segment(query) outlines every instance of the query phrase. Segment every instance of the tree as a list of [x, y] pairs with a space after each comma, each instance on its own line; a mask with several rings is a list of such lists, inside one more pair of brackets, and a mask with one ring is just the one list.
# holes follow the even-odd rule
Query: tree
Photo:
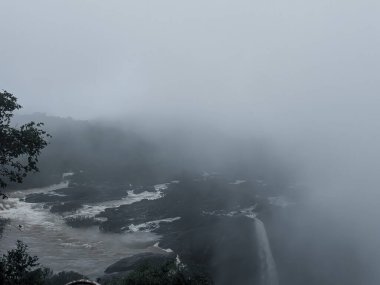
[[51, 275], [51, 270], [44, 268], [39, 268], [38, 257], [29, 255], [27, 251], [28, 246], [18, 239], [16, 249], [9, 250], [6, 255], [5, 253], [0, 260], [0, 283], [6, 285], [23, 285], [27, 284], [40, 285], [44, 284], [45, 280], [47, 276]]
[[[94, 285], [98, 284], [93, 282], [87, 281], [88, 282], [82, 281], [88, 278], [84, 276], [83, 275], [76, 272], [71, 271], [65, 272], [67, 271], [63, 271], [50, 277], [46, 279], [44, 285], [57, 285], [78, 284], [85, 284]], [[83, 282], [81, 283], [76, 283], [75, 280], [80, 280]]]
[[168, 285], [212, 285], [213, 283], [211, 279], [202, 273], [190, 270], [186, 267], [178, 266], [175, 260], [170, 260], [162, 264], [146, 263], [141, 264], [127, 275], [128, 276], [122, 277], [117, 276], [115, 279], [103, 280], [102, 284], [107, 285], [144, 285], [146, 284], [159, 285], [163, 284]]
[[[37, 166], [38, 158], [42, 149], [48, 145], [47, 139], [52, 136], [42, 129], [43, 123], [36, 123], [32, 121], [18, 127], [11, 124], [11, 120], [14, 115], [14, 111], [23, 108], [17, 102], [17, 98], [7, 91], [3, 90], [0, 94], [0, 187], [5, 188], [9, 182], [13, 182], [22, 183], [27, 174], [31, 172], [36, 172], [39, 170]], [[5, 193], [0, 193], [1, 197], [6, 198]]]
[[[64, 285], [75, 280], [83, 280], [88, 278], [81, 274], [71, 271], [68, 272], [64, 271], [54, 275], [52, 270], [44, 267], [40, 267], [37, 256], [31, 256], [28, 252], [28, 246], [21, 241], [18, 240], [15, 249], [8, 250], [7, 253], [0, 257], [0, 284], [5, 285]], [[74, 283], [77, 284], [98, 284], [87, 281], [89, 283]]]

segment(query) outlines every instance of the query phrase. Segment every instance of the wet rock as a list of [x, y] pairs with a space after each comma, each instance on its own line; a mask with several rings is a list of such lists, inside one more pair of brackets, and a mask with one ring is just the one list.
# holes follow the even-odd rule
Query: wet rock
[[133, 191], [134, 194], [139, 194], [145, 192], [156, 192], [156, 188], [155, 190], [154, 186], [149, 186], [145, 187], [139, 186], [141, 187], [136, 187]]
[[152, 266], [160, 266], [168, 262], [174, 261], [175, 255], [171, 253], [165, 254], [161, 254], [148, 252], [146, 253], [142, 253], [134, 255], [130, 257], [124, 258], [120, 260], [108, 267], [105, 271], [105, 273], [109, 274], [118, 272], [122, 272], [134, 270], [140, 266], [144, 264]]

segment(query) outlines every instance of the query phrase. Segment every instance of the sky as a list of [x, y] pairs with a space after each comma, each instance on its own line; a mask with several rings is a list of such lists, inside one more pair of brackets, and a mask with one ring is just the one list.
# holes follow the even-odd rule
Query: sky
[[173, 121], [197, 120], [214, 124], [232, 133], [254, 133], [278, 142], [289, 156], [302, 155], [304, 160], [314, 160], [320, 165], [333, 158], [341, 164], [344, 160], [355, 161], [360, 148], [360, 156], [366, 155], [362, 163], [373, 161], [376, 143], [380, 140], [377, 130], [380, 126], [380, 79], [380, 2], [367, 0], [273, 1], [198, 1], [163, 0], [159, 1], [101, 1], [95, 0], [15, 1], [1, 0], [0, 5], [0, 87], [18, 97], [24, 113], [43, 112], [48, 114], [81, 119], [104, 118], [135, 118], [141, 120], [166, 118]]
[[379, 141], [380, 67], [380, 1], [331, 0], [313, 1], [224, 1], [176, 1], [172, 0], [152, 1], [100, 1], [96, 0], [16, 1], [1, 0], [0, 5], [0, 87], [18, 97], [24, 113], [43, 112], [48, 114], [81, 119], [104, 118], [168, 118], [173, 121], [196, 120], [214, 124], [231, 132], [258, 134], [280, 144], [287, 156], [300, 156], [307, 161], [313, 160], [317, 165], [338, 161], [334, 170], [358, 160], [363, 164], [377, 164], [377, 145]]
[[296, 124], [300, 117], [313, 123], [315, 113], [327, 115], [329, 120], [340, 121], [336, 113], [351, 114], [364, 110], [368, 117], [377, 111], [373, 103], [377, 101], [379, 86], [380, 20], [378, 16], [380, 8], [378, 1], [288, 1], [176, 1], [172, 0], [152, 1], [100, 1], [96, 0], [32, 1], [15, 1], [1, 0], [0, 5], [0, 87], [16, 95], [26, 112], [45, 112], [49, 114], [85, 119], [97, 117], [122, 116], [128, 114], [172, 114], [178, 116], [206, 115], [214, 119], [265, 121], [285, 120], [288, 124]]

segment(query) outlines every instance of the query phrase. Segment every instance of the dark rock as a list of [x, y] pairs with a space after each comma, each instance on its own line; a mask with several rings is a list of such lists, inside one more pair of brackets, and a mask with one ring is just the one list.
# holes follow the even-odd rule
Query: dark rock
[[97, 220], [93, 217], [85, 216], [76, 216], [74, 217], [69, 217], [65, 218], [65, 221], [69, 226], [78, 228], [83, 227], [89, 227], [97, 225], [101, 224], [99, 223], [101, 222]]
[[[123, 205], [117, 208], [109, 208], [97, 216], [107, 218], [106, 222], [102, 223], [101, 230], [108, 232], [120, 232], [120, 228], [128, 228], [129, 225], [134, 224], [134, 225], [156, 220], [178, 217], [186, 219], [187, 217], [191, 220], [195, 220], [202, 217], [203, 212], [223, 211], [226, 212], [251, 206], [257, 203], [257, 199], [251, 185], [247, 183], [238, 186], [229, 184], [228, 182], [220, 178], [214, 179], [195, 181], [192, 179], [181, 179], [181, 182], [177, 184], [170, 184], [167, 189], [163, 198], [156, 200], [145, 200], [128, 205]], [[177, 224], [178, 220], [173, 223]]]
[[56, 213], [71, 212], [80, 209], [82, 206], [80, 202], [72, 201], [68, 202], [63, 202], [56, 204], [53, 205], [50, 209], [50, 210], [52, 213]]
[[243, 284], [247, 282], [251, 284], [258, 282], [259, 263], [257, 254], [256, 233], [253, 219], [248, 218], [240, 210], [251, 207], [260, 202], [250, 184], [233, 185], [219, 177], [211, 179], [194, 181], [181, 179], [181, 183], [169, 185], [163, 198], [156, 200], [145, 200], [129, 205], [123, 205], [116, 209], [108, 209], [100, 215], [107, 217], [107, 221], [101, 224], [101, 228], [105, 231], [116, 231], [133, 223], [134, 225], [167, 218], [181, 217], [181, 219], [168, 223], [160, 223], [160, 227], [153, 230], [162, 236], [159, 246], [166, 249], [170, 248], [179, 255], [180, 259], [191, 272], [200, 272], [204, 275], [209, 276], [219, 284]]
[[193, 219], [182, 219], [176, 225], [172, 224], [163, 224], [157, 232], [163, 235], [159, 245], [163, 248], [169, 248], [178, 254], [182, 262], [188, 266], [191, 270], [199, 270], [196, 268], [205, 268], [207, 275], [212, 277], [216, 284], [258, 284], [257, 276], [259, 276], [259, 262], [257, 254], [256, 233], [253, 219], [242, 216], [238, 217], [218, 216], [198, 216]]
[[35, 194], [30, 194], [26, 196], [25, 201], [28, 203], [50, 203], [63, 202], [69, 200], [65, 197], [56, 195], [48, 193], [47, 194], [43, 193], [33, 193]]
[[152, 266], [160, 266], [168, 262], [172, 262], [175, 258], [174, 254], [161, 254], [148, 252], [146, 253], [142, 253], [134, 255], [130, 257], [124, 258], [120, 260], [108, 267], [105, 271], [105, 273], [109, 274], [117, 272], [122, 272], [134, 270], [140, 266], [146, 264]]
[[141, 186], [139, 187], [137, 187], [133, 190], [134, 194], [139, 194], [146, 191], [149, 192], [154, 192], [156, 191], [154, 187], [154, 186], [143, 187]]

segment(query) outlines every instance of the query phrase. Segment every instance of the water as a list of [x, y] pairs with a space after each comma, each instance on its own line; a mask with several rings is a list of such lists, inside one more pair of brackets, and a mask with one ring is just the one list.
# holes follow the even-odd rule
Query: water
[[[54, 270], [55, 272], [73, 270], [94, 278], [102, 275], [105, 268], [111, 264], [123, 258], [138, 253], [160, 249], [153, 246], [159, 239], [159, 235], [149, 232], [128, 232], [120, 234], [100, 232], [97, 227], [83, 228], [71, 228], [64, 223], [63, 216], [52, 213], [41, 204], [33, 204], [22, 201], [25, 195], [33, 193], [45, 193], [54, 194], [54, 190], [68, 187], [68, 181], [46, 187], [14, 192], [9, 199], [0, 202], [1, 217], [10, 218], [11, 222], [5, 229], [0, 245], [0, 251], [3, 252], [14, 247], [17, 239], [26, 243], [29, 247], [31, 254], [37, 255], [42, 266], [46, 266]], [[109, 207], [113, 207], [140, 201], [145, 198], [156, 199], [162, 197], [163, 185], [158, 185], [155, 193], [131, 194], [119, 201], [111, 201], [86, 206], [79, 214], [88, 213], [95, 214]], [[18, 225], [23, 225], [20, 230]]]
[[[22, 200], [27, 194], [38, 193], [46, 193], [59, 195], [53, 191], [68, 187], [68, 180], [63, 182], [43, 188], [30, 189], [22, 191], [13, 192], [9, 199], [0, 201], [1, 216], [10, 219], [11, 223], [6, 227], [0, 245], [0, 251], [3, 252], [14, 247], [17, 239], [21, 240], [28, 245], [31, 253], [39, 257], [41, 265], [49, 267], [56, 272], [73, 270], [84, 274], [93, 279], [102, 275], [106, 267], [123, 258], [135, 254], [148, 251], [163, 251], [158, 246], [159, 236], [149, 231], [149, 229], [158, 227], [160, 222], [171, 222], [181, 218], [179, 217], [148, 222], [140, 225], [132, 226], [132, 230], [120, 234], [100, 232], [97, 227], [83, 228], [71, 228], [64, 223], [64, 216], [52, 213], [41, 203], [27, 203]], [[223, 214], [229, 216], [244, 215], [254, 220], [259, 252], [261, 279], [260, 285], [278, 285], [278, 280], [276, 268], [264, 224], [256, 216], [254, 206], [235, 212]], [[126, 197], [118, 200], [86, 205], [76, 212], [68, 215], [87, 215], [94, 216], [109, 207], [117, 207], [121, 205], [130, 204], [146, 199], [152, 200], [161, 198], [168, 184], [155, 185], [155, 192], [143, 192], [139, 194], [135, 194], [131, 191], [126, 192]], [[23, 225], [20, 231], [17, 225]], [[171, 252], [169, 248], [164, 251]]]
[[258, 247], [260, 262], [260, 270], [261, 274], [260, 279], [260, 285], [278, 285], [278, 278], [277, 273], [276, 266], [271, 250], [270, 246], [265, 227], [262, 221], [255, 217], [255, 227], [257, 238]]

